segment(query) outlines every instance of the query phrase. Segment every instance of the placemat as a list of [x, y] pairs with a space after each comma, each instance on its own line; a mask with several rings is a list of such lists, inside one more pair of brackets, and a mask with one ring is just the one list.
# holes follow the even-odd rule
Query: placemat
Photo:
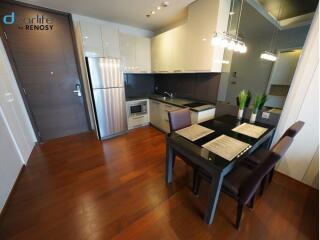
[[251, 147], [251, 145], [233, 138], [225, 135], [222, 135], [210, 141], [203, 145], [201, 146], [216, 154], [230, 161], [236, 157], [241, 155]]
[[209, 129], [205, 127], [201, 126], [197, 124], [195, 124], [188, 127], [181, 129], [175, 132], [178, 134], [192, 141], [195, 141], [209, 134], [214, 132], [214, 130]]
[[232, 129], [232, 131], [234, 131], [254, 138], [258, 138], [266, 132], [269, 129], [265, 128], [251, 124], [245, 123], [242, 124]]

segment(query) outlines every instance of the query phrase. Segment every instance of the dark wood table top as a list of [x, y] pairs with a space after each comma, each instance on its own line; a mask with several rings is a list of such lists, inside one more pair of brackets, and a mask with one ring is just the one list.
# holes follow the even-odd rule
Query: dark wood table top
[[[198, 124], [216, 131], [193, 142], [175, 133], [168, 134], [167, 139], [168, 143], [174, 146], [176, 150], [189, 157], [197, 157], [205, 161], [201, 161], [204, 165], [205, 168], [212, 167], [223, 171], [228, 168], [229, 165], [233, 165], [236, 160], [239, 160], [251, 153], [264, 143], [265, 143], [267, 139], [271, 139], [275, 129], [275, 126], [265, 124], [257, 122], [254, 125], [266, 128], [268, 129], [263, 135], [258, 138], [254, 138], [232, 131], [232, 129], [239, 125], [243, 123], [251, 123], [245, 119], [239, 120], [234, 116], [229, 115], [226, 115]], [[234, 138], [249, 144], [253, 147], [250, 148], [240, 156], [235, 157], [234, 159], [230, 161], [225, 159], [200, 146], [214, 139], [223, 134]]]

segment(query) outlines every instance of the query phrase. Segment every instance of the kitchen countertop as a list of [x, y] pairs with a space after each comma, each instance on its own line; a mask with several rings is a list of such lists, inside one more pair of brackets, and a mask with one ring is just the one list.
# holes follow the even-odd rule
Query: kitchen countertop
[[[183, 108], [188, 108], [192, 111], [199, 112], [204, 111], [215, 108], [215, 107], [213, 104], [202, 101], [190, 99], [180, 98], [173, 98], [165, 97], [161, 95], [153, 94], [153, 95], [137, 97], [134, 97], [126, 98], [126, 101], [130, 101], [146, 99], [150, 99], [162, 102], [168, 104]], [[205, 105], [193, 108], [191, 108], [183, 105], [186, 104], [193, 103], [195, 102], [203, 102]]]

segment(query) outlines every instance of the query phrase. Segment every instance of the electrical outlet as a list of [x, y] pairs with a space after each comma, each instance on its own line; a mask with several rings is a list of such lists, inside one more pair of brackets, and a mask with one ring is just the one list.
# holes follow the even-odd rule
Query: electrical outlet
[[268, 112], [263, 112], [262, 114], [262, 118], [269, 119], [270, 115], [270, 113]]

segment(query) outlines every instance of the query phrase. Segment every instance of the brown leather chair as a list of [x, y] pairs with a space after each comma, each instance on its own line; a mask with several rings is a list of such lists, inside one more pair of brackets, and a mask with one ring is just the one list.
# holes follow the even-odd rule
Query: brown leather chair
[[[250, 156], [247, 159], [247, 163], [253, 167], [254, 167], [258, 165], [263, 161], [266, 156], [266, 152], [268, 152], [268, 150], [266, 149], [259, 149], [259, 150], [255, 152]], [[290, 126], [280, 138], [278, 142], [283, 138], [287, 136], [294, 138], [302, 128], [304, 126], [304, 122], [300, 121], [297, 122]]]
[[[268, 151], [267, 156], [261, 164], [257, 166], [253, 169], [247, 165], [245, 161], [240, 162], [231, 172], [224, 177], [222, 191], [233, 198], [238, 202], [237, 214], [236, 219], [236, 227], [239, 228], [241, 220], [244, 205], [249, 205], [250, 208], [253, 208], [254, 200], [256, 193], [259, 188], [261, 182], [268, 173], [273, 169], [275, 165], [284, 155], [290, 146], [293, 140], [293, 138], [286, 136], [279, 141], [272, 150]], [[202, 173], [197, 175], [196, 186], [197, 192], [202, 178], [208, 180], [212, 180], [209, 173], [204, 174]]]
[[168, 112], [168, 116], [170, 128], [170, 132], [176, 131], [187, 127], [190, 126], [191, 126], [191, 115], [189, 109], [185, 108], [184, 109], [180, 109], [175, 111], [170, 111]]
[[[261, 164], [267, 156], [268, 150], [266, 149], [260, 149], [258, 150], [246, 159], [247, 164], [253, 167], [257, 166], [257, 165]], [[304, 125], [305, 123], [301, 121], [298, 121], [289, 127], [281, 137], [278, 142], [282, 139], [287, 136], [294, 138], [300, 131]], [[264, 189], [266, 180], [265, 178], [262, 182], [261, 187], [261, 194], [263, 194]], [[273, 177], [274, 169], [273, 168], [270, 172], [270, 175], [268, 176], [269, 180], [269, 182], [271, 182]], [[276, 143], [275, 147], [277, 145]]]
[[[174, 111], [169, 111], [168, 114], [169, 124], [170, 128], [170, 132], [173, 132], [187, 127], [192, 125], [191, 120], [191, 116], [190, 112], [188, 108], [183, 108], [185, 109], [181, 109]], [[197, 166], [195, 165], [190, 161], [183, 155], [178, 152], [175, 151], [174, 153], [173, 166], [172, 166], [174, 169], [175, 161], [175, 157], [177, 156], [180, 158], [186, 163], [193, 168], [194, 171], [193, 176], [193, 189], [194, 187], [197, 171]]]
[[236, 227], [239, 228], [243, 211], [243, 207], [248, 204], [252, 208], [253, 206], [255, 195], [260, 186], [261, 182], [265, 177], [274, 167], [279, 160], [283, 157], [293, 141], [293, 138], [287, 136], [282, 138], [268, 154], [264, 161], [258, 166], [250, 171], [244, 169], [246, 165], [241, 164], [233, 170], [225, 177], [223, 185], [223, 191], [236, 200], [237, 200], [238, 204], [236, 222]]

